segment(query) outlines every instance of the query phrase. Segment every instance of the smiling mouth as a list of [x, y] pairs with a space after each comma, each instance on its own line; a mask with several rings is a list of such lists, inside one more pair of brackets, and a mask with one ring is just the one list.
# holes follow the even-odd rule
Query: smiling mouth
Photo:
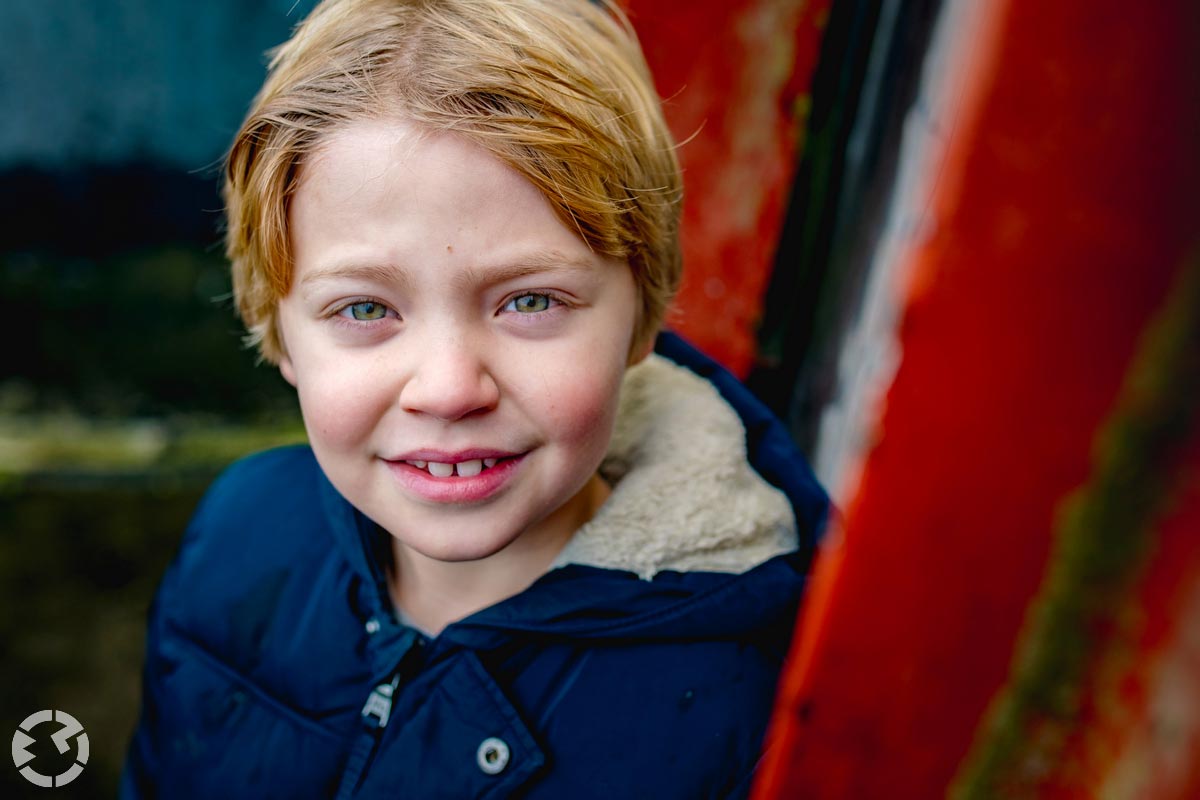
[[453, 463], [418, 460], [405, 460], [397, 462], [409, 465], [423, 471], [436, 478], [469, 477], [474, 477], [495, 467], [520, 456], [512, 456], [501, 458], [494, 458], [474, 459]]

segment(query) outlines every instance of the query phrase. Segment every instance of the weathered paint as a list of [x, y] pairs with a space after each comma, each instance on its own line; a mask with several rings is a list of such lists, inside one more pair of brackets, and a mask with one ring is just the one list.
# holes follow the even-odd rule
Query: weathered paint
[[685, 183], [682, 242], [685, 268], [684, 282], [668, 322], [675, 329], [739, 375], [745, 375], [755, 358], [755, 333], [797, 158], [809, 86], [831, 0], [634, 0], [629, 4], [631, 18], [641, 37], [672, 130], [679, 142]]
[[[982, 27], [941, 31], [957, 44], [940, 77], [950, 76], [943, 153], [927, 161], [929, 192], [909, 197], [921, 214], [904, 239], [886, 242], [889, 279], [877, 283], [899, 308], [892, 335], [901, 357], [883, 402], [864, 406], [868, 429], [839, 495], [847, 499], [841, 531], [826, 540], [799, 628], [755, 798], [944, 797], [973, 747], [988, 750], [996, 730], [985, 722], [990, 705], [1023, 672], [1029, 639], [1052, 649], [1025, 620], [1031, 603], [1060, 568], [1055, 538], [1070, 528], [1062, 509], [1102, 482], [1108, 462], [1100, 435], [1122, 414], [1153, 421], [1151, 410], [1121, 406], [1138, 379], [1145, 331], [1162, 314], [1200, 235], [1200, 102], [1195, 40], [1200, 9], [1182, 0], [1130, 9], [1115, 0], [1069, 0], [1049, 5], [1028, 0], [947, 2], [944, 18], [983, 20]], [[1197, 797], [1198, 752], [1176, 755], [1196, 739], [1200, 707], [1175, 708], [1169, 699], [1194, 696], [1198, 683], [1184, 669], [1195, 657], [1194, 618], [1181, 617], [1197, 591], [1196, 462], [1194, 449], [1151, 464], [1136, 450], [1122, 469], [1145, 470], [1156, 497], [1183, 497], [1184, 507], [1148, 503], [1116, 536], [1149, 537], [1132, 542], [1093, 625], [1069, 646], [1069, 691], [1025, 708], [1034, 727], [1022, 727], [1012, 760], [973, 796], [1005, 796], [1005, 779], [1032, 774], [1012, 796], [1088, 797], [1097, 786], [1150, 786], [1139, 767], [1148, 759], [1176, 759], [1147, 797]], [[1070, 724], [1056, 730], [1043, 714], [1064, 696]], [[1150, 723], [1170, 718], [1177, 734], [1170, 752]], [[1092, 614], [1095, 595], [1077, 585], [1067, 594]], [[1195, 369], [1195, 349], [1177, 368]], [[1123, 697], [1135, 700], [1119, 713], [1110, 711]]]
[[[1142, 630], [1136, 644], [1144, 658], [1118, 677], [1116, 697], [1110, 697], [1102, 723], [1113, 744], [1090, 734], [1074, 744], [1080, 755], [1069, 752], [1067, 758], [1080, 764], [1076, 774], [1094, 775], [1095, 796], [1117, 798], [1200, 798], [1200, 676], [1200, 559], [1196, 558], [1194, 539], [1200, 527], [1200, 482], [1194, 480], [1179, 512], [1159, 529], [1159, 553], [1141, 586]], [[1200, 451], [1189, 456], [1189, 463], [1200, 464]]]
[[[1178, 587], [1178, 579], [1162, 571], [1200, 558], [1200, 542], [1173, 542], [1162, 520], [1182, 498], [1186, 503], [1196, 491], [1200, 454], [1200, 258], [1182, 272], [1165, 307], [1146, 330], [1116, 408], [1096, 437], [1093, 473], [1086, 484], [1066, 498], [1059, 509], [1053, 549], [1043, 584], [1031, 604], [1010, 676], [957, 779], [952, 795], [958, 799], [1001, 796], [1094, 797], [1111, 769], [1131, 724], [1149, 711], [1137, 683], [1160, 645], [1149, 634], [1168, 620], [1161, 590]], [[1200, 707], [1183, 710], [1183, 728], [1200, 723]], [[1170, 564], [1161, 564], [1162, 546], [1175, 551]], [[1121, 784], [1136, 778], [1114, 775]]]
[[1200, 435], [1193, 435], [1191, 447], [1181, 458], [1182, 467], [1165, 518], [1150, 534], [1152, 549], [1150, 560], [1125, 608], [1120, 646], [1109, 647], [1091, 677], [1088, 687], [1091, 717], [1074, 733], [1063, 755], [1063, 766], [1050, 797], [1090, 796], [1115, 798], [1186, 799], [1200, 797], [1200, 550], [1196, 542], [1200, 526]]

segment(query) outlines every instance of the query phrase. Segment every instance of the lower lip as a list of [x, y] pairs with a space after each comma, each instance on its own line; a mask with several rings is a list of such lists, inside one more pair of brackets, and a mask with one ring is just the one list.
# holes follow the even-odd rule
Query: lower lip
[[389, 469], [405, 489], [427, 501], [444, 504], [468, 504], [486, 501], [501, 491], [510, 481], [525, 458], [525, 454], [500, 461], [492, 467], [484, 470], [475, 476], [465, 477], [456, 475], [440, 479], [406, 462], [384, 461]]

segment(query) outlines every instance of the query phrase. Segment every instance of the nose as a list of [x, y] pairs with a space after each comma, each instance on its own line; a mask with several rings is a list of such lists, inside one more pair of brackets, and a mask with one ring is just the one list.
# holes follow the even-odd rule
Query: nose
[[454, 421], [496, 408], [499, 398], [498, 384], [487, 366], [487, 359], [468, 337], [439, 337], [414, 344], [413, 369], [400, 391], [399, 401], [404, 410], [447, 421]]

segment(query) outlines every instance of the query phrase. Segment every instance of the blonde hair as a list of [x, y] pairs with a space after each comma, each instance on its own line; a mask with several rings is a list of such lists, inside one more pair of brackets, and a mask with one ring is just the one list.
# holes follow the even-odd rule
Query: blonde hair
[[584, 0], [324, 0], [271, 57], [269, 74], [233, 143], [226, 162], [224, 193], [227, 216], [226, 246], [239, 313], [264, 359], [277, 364], [283, 352], [276, 319], [278, 301], [291, 289], [292, 261], [288, 222], [289, 205], [305, 157], [317, 150], [330, 132], [362, 118], [404, 118], [435, 131], [451, 131], [478, 144], [515, 169], [543, 193], [560, 219], [598, 253], [629, 261], [641, 300], [633, 346], [646, 343], [657, 330], [679, 283], [681, 268], [678, 234], [682, 182], [673, 143], [639, 45], [626, 17], [615, 5]]

